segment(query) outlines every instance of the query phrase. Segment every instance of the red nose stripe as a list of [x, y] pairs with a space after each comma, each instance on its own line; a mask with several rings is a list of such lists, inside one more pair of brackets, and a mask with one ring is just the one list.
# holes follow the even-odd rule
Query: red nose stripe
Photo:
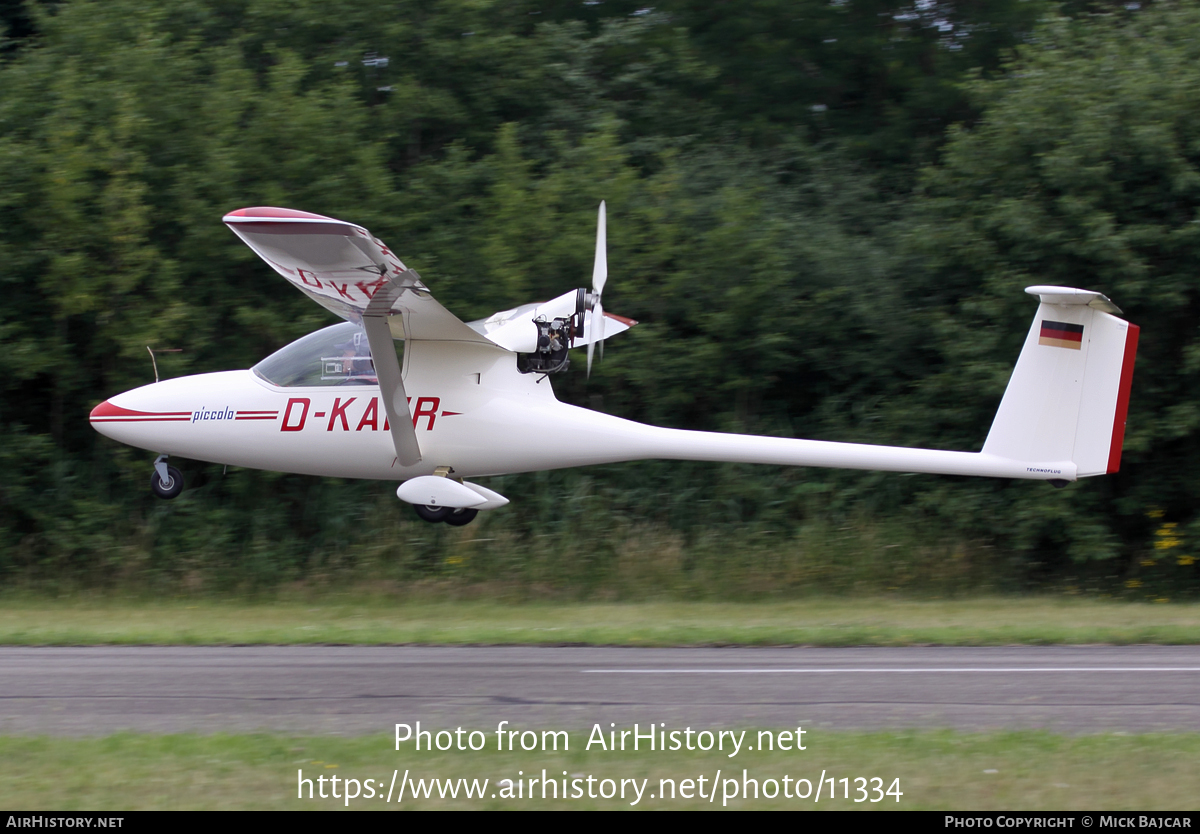
[[108, 401], [104, 401], [92, 410], [89, 418], [91, 423], [104, 422], [137, 422], [160, 421], [190, 421], [192, 415], [190, 411], [176, 412], [146, 412], [127, 409], [113, 405]]

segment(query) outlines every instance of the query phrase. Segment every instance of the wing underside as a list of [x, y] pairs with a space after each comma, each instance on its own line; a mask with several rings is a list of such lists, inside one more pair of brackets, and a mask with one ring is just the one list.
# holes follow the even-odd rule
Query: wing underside
[[[537, 331], [530, 323], [536, 319], [572, 315], [575, 311], [575, 290], [542, 304], [527, 304], [466, 325], [433, 297], [416, 272], [410, 269], [381, 241], [361, 226], [312, 213], [275, 207], [252, 207], [231, 212], [222, 219], [231, 230], [282, 277], [313, 300], [344, 319], [361, 325], [368, 309], [387, 317], [393, 338], [426, 341], [466, 341], [524, 353], [536, 349]], [[593, 328], [574, 339], [574, 348], [617, 334], [636, 324], [633, 320], [605, 313], [606, 327], [598, 332]], [[379, 292], [388, 287], [389, 304], [381, 308]]]
[[386, 315], [394, 337], [430, 341], [463, 341], [494, 344], [461, 321], [434, 299], [415, 271], [408, 269], [390, 249], [361, 226], [311, 213], [272, 207], [238, 209], [222, 218], [232, 231], [281, 276], [316, 302], [341, 317], [361, 325], [364, 313], [385, 287], [394, 287], [388, 308], [374, 307], [380, 315]]

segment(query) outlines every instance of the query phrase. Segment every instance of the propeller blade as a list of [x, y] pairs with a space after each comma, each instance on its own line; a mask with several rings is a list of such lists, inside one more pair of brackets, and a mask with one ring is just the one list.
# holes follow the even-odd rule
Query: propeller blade
[[606, 230], [606, 206], [603, 200], [599, 208], [597, 234], [592, 286], [595, 294], [599, 296], [602, 292], [607, 279]]
[[603, 359], [604, 349], [604, 343], [603, 345], [605, 326], [605, 317], [602, 305], [598, 298], [595, 306], [594, 313], [595, 317], [594, 324], [596, 328], [596, 341], [599, 342], [600, 358]]
[[591, 312], [589, 325], [588, 362], [587, 374], [589, 378], [592, 367], [594, 348], [599, 341], [601, 358], [603, 358], [604, 323], [605, 319], [601, 302], [597, 299]]
[[593, 274], [592, 293], [593, 299], [587, 327], [588, 338], [587, 355], [587, 375], [590, 379], [595, 346], [599, 341], [601, 358], [603, 358], [604, 318], [601, 296], [607, 277], [606, 203], [602, 200], [599, 207], [596, 245]]

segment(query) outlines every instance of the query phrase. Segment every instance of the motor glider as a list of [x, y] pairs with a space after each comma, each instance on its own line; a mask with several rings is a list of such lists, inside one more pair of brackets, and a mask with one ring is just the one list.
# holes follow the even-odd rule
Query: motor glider
[[[596, 346], [637, 323], [604, 311], [602, 296], [607, 277], [605, 204], [601, 202], [591, 289], [577, 288], [547, 302], [527, 304], [466, 324], [436, 301], [420, 277], [366, 229], [348, 222], [292, 209], [257, 207], [232, 211], [222, 220], [282, 278], [345, 321], [316, 331], [280, 349], [252, 368], [172, 378], [119, 394], [94, 407], [89, 420], [99, 432], [123, 443], [157, 453], [150, 484], [160, 498], [173, 498], [183, 490], [183, 476], [167, 459], [173, 456], [235, 466], [312, 475], [398, 481], [397, 495], [427, 521], [461, 525], [509, 500], [469, 478], [653, 458], [841, 468], [1045, 480], [1057, 486], [1119, 469], [1139, 328], [1117, 317], [1121, 311], [1099, 292], [1056, 286], [1027, 287], [1041, 302], [981, 452], [962, 452], [671, 429], [651, 426], [559, 402], [546, 378], [568, 369], [570, 349], [586, 347], [589, 375]], [[403, 363], [396, 354], [397, 340], [403, 340]]]

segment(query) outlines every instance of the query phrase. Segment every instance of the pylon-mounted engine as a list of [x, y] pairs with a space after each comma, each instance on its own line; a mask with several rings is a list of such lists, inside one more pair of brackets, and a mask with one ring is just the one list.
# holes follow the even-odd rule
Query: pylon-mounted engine
[[585, 288], [576, 290], [576, 312], [571, 316], [546, 319], [543, 315], [532, 321], [537, 330], [536, 351], [518, 354], [518, 370], [523, 373], [535, 373], [550, 374], [562, 372], [569, 368], [568, 352], [576, 340], [583, 337], [585, 314], [589, 307], [589, 294]]

